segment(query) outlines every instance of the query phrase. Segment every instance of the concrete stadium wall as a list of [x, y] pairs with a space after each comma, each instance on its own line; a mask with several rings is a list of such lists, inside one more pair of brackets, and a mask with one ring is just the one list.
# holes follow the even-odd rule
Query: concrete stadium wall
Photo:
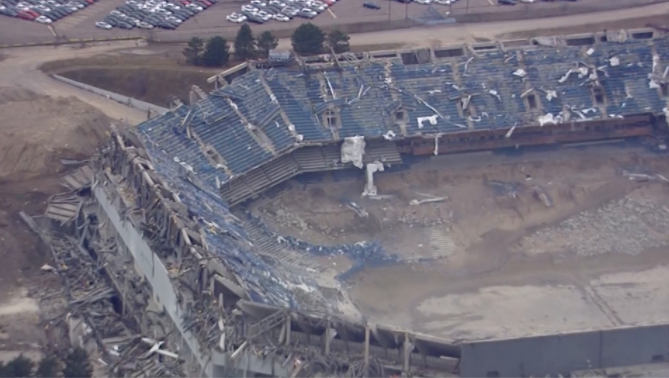
[[52, 75], [53, 78], [87, 91], [94, 93], [140, 110], [148, 112], [150, 110], [156, 111], [161, 114], [165, 114], [169, 109], [135, 99], [99, 88], [63, 77], [59, 75]]
[[[160, 258], [153, 253], [150, 247], [131, 223], [122, 219], [116, 208], [108, 197], [103, 188], [96, 186], [93, 190], [94, 197], [116, 230], [120, 238], [132, 255], [139, 274], [143, 275], [152, 287], [155, 301], [164, 308], [174, 322], [192, 353], [198, 360], [201, 366], [206, 365], [202, 359], [197, 340], [190, 332], [185, 332], [181, 316], [182, 312], [167, 271]], [[211, 378], [213, 366], [208, 363], [208, 371], [204, 373]]]
[[461, 344], [461, 376], [465, 377], [510, 376], [523, 377], [561, 374], [568, 377], [571, 371], [644, 364], [655, 362], [662, 358], [669, 359], [669, 324], [662, 325], [553, 335], [517, 339], [484, 341]]

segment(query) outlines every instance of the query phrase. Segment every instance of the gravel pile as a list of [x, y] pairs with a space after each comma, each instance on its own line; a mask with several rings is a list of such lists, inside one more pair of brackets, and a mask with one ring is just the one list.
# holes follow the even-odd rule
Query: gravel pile
[[542, 230], [524, 240], [523, 245], [527, 253], [542, 253], [551, 251], [570, 250], [582, 256], [592, 256], [607, 253], [616, 253], [632, 255], [637, 255], [646, 249], [661, 246], [667, 244], [669, 238], [664, 236], [669, 228], [669, 208], [658, 200], [648, 199], [640, 199], [627, 197], [596, 210], [583, 212], [553, 227]]

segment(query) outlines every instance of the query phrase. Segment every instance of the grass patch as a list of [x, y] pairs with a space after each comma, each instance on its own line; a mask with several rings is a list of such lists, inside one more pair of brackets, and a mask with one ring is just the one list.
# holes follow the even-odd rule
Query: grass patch
[[211, 72], [201, 72], [186, 70], [155, 68], [95, 68], [77, 69], [60, 73], [64, 77], [103, 89], [160, 106], [167, 106], [173, 95], [188, 103], [191, 86], [196, 84], [207, 93], [214, 87], [205, 81], [211, 76]]

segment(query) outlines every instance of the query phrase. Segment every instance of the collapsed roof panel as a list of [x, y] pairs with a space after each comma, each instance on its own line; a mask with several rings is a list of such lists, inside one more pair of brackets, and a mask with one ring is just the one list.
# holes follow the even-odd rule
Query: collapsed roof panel
[[371, 139], [392, 134], [394, 139], [419, 135], [441, 134], [469, 130], [501, 129], [537, 124], [539, 119], [549, 114], [559, 122], [574, 121], [648, 113], [661, 113], [665, 105], [662, 92], [667, 69], [661, 57], [669, 55], [669, 39], [663, 38], [577, 46], [531, 46], [513, 50], [467, 51], [461, 56], [441, 58], [435, 63], [405, 64], [400, 60], [341, 61], [337, 66], [306, 66], [299, 70], [290, 67], [252, 71], [235, 79], [218, 97], [215, 92], [207, 99], [144, 123], [139, 127], [153, 142], [193, 168], [195, 172], [210, 183], [216, 176], [223, 184], [231, 179], [220, 169], [214, 169], [196, 141], [189, 140], [183, 125], [186, 112], [195, 111], [190, 122], [196, 135], [203, 134], [203, 142], [211, 144], [227, 165], [228, 173], [239, 176], [273, 159], [283, 151], [294, 148], [296, 142], [330, 142], [357, 135]]

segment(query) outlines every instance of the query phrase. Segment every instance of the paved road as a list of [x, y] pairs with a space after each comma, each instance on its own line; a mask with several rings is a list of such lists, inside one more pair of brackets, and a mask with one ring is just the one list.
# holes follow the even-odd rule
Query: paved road
[[135, 41], [126, 41], [124, 42], [116, 42], [112, 45], [105, 44], [84, 49], [71, 46], [62, 46], [57, 48], [49, 47], [20, 48], [9, 50], [5, 60], [0, 61], [0, 87], [15, 87], [27, 89], [40, 94], [56, 97], [66, 97], [73, 96], [99, 109], [109, 117], [115, 119], [125, 119], [134, 125], [146, 119], [146, 113], [94, 94], [71, 86], [53, 79], [39, 70], [39, 66], [47, 61], [90, 56], [122, 48], [135, 47]]
[[[95, 28], [94, 23], [115, 7], [122, 4], [125, 0], [104, 0], [76, 14], [52, 24], [59, 35], [72, 39], [82, 39], [136, 36], [149, 36], [162, 41], [184, 40], [194, 35], [209, 37], [215, 35], [233, 36], [240, 25], [228, 23], [225, 19], [226, 15], [239, 9], [247, 0], [228, 0], [222, 1], [182, 25], [176, 31], [159, 31], [149, 32], [136, 30], [126, 31], [115, 29], [108, 31]], [[452, 6], [433, 5], [436, 12], [444, 14], [449, 11], [457, 17], [475, 14], [484, 15], [514, 12], [518, 17], [528, 17], [528, 15], [544, 15], [567, 9], [577, 12], [583, 12], [614, 7], [633, 6], [667, 0], [581, 0], [575, 3], [567, 2], [542, 2], [512, 6], [495, 6], [496, 0], [462, 0]], [[419, 17], [428, 10], [426, 6], [414, 3], [408, 5], [386, 0], [374, 0], [382, 7], [378, 11], [361, 8], [361, 0], [341, 0], [331, 8], [331, 12], [325, 12], [312, 21], [321, 26], [338, 27], [358, 23], [355, 32], [374, 23], [389, 21], [400, 22], [406, 18]], [[51, 41], [55, 38], [46, 26], [31, 22], [0, 16], [0, 44], [38, 43]], [[264, 25], [254, 25], [253, 29], [257, 33], [263, 30], [281, 30], [288, 31], [297, 27], [303, 20], [294, 20], [288, 23], [271, 22]], [[523, 21], [518, 24], [529, 22]]]
[[[435, 26], [428, 28], [414, 28], [397, 31], [389, 31], [353, 34], [350, 41], [354, 45], [374, 45], [392, 43], [400, 43], [406, 46], [417, 47], [427, 47], [444, 46], [461, 43], [469, 43], [487, 39], [492, 40], [501, 35], [523, 31], [562, 28], [586, 25], [596, 22], [610, 22], [665, 14], [669, 14], [669, 2], [650, 6], [580, 15], [531, 20], [468, 24], [459, 24], [440, 26]], [[290, 38], [280, 39], [280, 48], [290, 48]]]

